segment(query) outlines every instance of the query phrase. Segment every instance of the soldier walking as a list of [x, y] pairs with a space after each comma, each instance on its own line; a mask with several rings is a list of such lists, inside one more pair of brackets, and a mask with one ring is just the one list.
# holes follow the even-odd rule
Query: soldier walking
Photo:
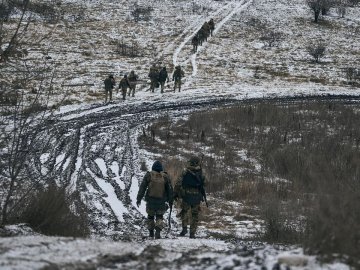
[[127, 75], [124, 75], [124, 76], [121, 80], [119, 84], [119, 88], [117, 89], [121, 89], [122, 95], [122, 99], [125, 100], [126, 98], [127, 88], [131, 86], [130, 85], [128, 80]]
[[150, 87], [151, 92], [154, 92], [154, 90], [157, 86], [159, 82], [158, 83], [158, 79], [159, 73], [157, 68], [154, 63], [150, 69], [148, 76], [150, 79], [151, 80]]
[[189, 220], [187, 214], [189, 210], [191, 212], [190, 231], [190, 238], [196, 238], [195, 234], [197, 229], [199, 218], [200, 207], [200, 203], [203, 199], [205, 195], [205, 189], [204, 191], [205, 181], [205, 177], [203, 174], [199, 157], [194, 156], [189, 159], [187, 167], [183, 171], [177, 180], [174, 190], [174, 198], [176, 201], [179, 197], [182, 199], [180, 216], [182, 221], [182, 231], [180, 232], [180, 236], [185, 236], [188, 231], [188, 226]]
[[113, 101], [112, 100], [112, 95], [113, 87], [114, 89], [116, 82], [115, 84], [115, 80], [113, 76], [114, 75], [110, 75], [104, 80], [105, 90], [105, 103], [107, 103], [108, 97], [109, 95], [109, 102]]
[[154, 238], [154, 229], [155, 231], [155, 239], [161, 239], [160, 231], [164, 228], [164, 223], [163, 216], [168, 208], [165, 202], [168, 202], [170, 207], [172, 207], [173, 201], [173, 191], [170, 178], [167, 173], [163, 169], [163, 167], [160, 161], [154, 161], [152, 168], [152, 172], [148, 171], [145, 175], [141, 183], [137, 196], [137, 206], [139, 207], [142, 199], [145, 194], [146, 207], [146, 211], [148, 215], [147, 221], [147, 225], [149, 232], [149, 237]]
[[184, 77], [184, 72], [181, 68], [180, 66], [176, 66], [174, 71], [172, 80], [174, 81], [174, 91], [175, 93], [177, 87], [179, 89], [179, 93], [181, 90], [181, 86], [182, 82], [181, 81], [182, 77]]
[[136, 86], [138, 78], [138, 75], [132, 70], [130, 73], [129, 77], [128, 75], [129, 89], [128, 95], [129, 97], [132, 92], [132, 97], [134, 97], [135, 93]]
[[160, 70], [158, 79], [160, 84], [161, 89], [161, 93], [164, 93], [165, 81], [169, 82], [168, 72], [167, 71], [165, 66]]
[[192, 38], [192, 42], [191, 40], [193, 47], [193, 52], [196, 53], [197, 51], [197, 50], [199, 43], [198, 34], [197, 34]]
[[210, 36], [214, 35], [213, 34], [213, 32], [215, 28], [215, 24], [213, 19], [211, 18], [209, 22], [208, 23], [210, 31]]

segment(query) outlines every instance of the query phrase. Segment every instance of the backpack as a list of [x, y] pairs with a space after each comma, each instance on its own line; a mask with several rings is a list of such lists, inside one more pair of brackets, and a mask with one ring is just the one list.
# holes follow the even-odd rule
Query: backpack
[[164, 197], [165, 187], [165, 180], [162, 173], [154, 171], [151, 171], [150, 174], [150, 180], [148, 188], [148, 196], [153, 198], [157, 198], [160, 199]]
[[187, 171], [183, 177], [182, 182], [182, 187], [185, 188], [199, 188], [203, 184], [200, 178], [196, 173], [192, 173], [188, 171]]

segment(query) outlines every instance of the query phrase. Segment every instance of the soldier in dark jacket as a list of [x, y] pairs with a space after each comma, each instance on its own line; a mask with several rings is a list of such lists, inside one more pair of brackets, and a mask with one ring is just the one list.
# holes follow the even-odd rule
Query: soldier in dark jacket
[[136, 86], [138, 78], [138, 76], [133, 70], [130, 73], [129, 77], [128, 75], [129, 86], [129, 90], [128, 95], [129, 97], [132, 91], [132, 97], [134, 97], [135, 93]]
[[150, 79], [150, 88], [151, 92], [154, 92], [155, 88], [159, 87], [158, 86], [158, 79], [159, 73], [157, 68], [155, 64], [153, 64], [150, 69], [148, 76]]
[[184, 76], [184, 72], [181, 68], [180, 66], [176, 66], [175, 69], [174, 73], [173, 71], [173, 76], [172, 80], [174, 81], [174, 93], [176, 90], [176, 88], [178, 88], [180, 93], [181, 88], [181, 84], [182, 84], [181, 80]]
[[188, 212], [191, 211], [190, 234], [190, 238], [195, 238], [195, 236], [198, 224], [200, 208], [200, 202], [203, 201], [203, 194], [201, 190], [204, 190], [205, 182], [205, 177], [203, 174], [199, 158], [195, 156], [189, 159], [187, 167], [183, 171], [177, 180], [174, 190], [174, 199], [182, 198], [181, 210], [180, 214], [182, 221], [182, 230], [179, 236], [185, 236], [188, 231], [187, 227], [189, 222], [188, 216]]
[[208, 23], [210, 31], [210, 34], [212, 37], [213, 33], [213, 32], [215, 28], [215, 24], [213, 19], [210, 19], [210, 21]]
[[197, 50], [199, 42], [198, 38], [198, 34], [197, 34], [192, 38], [193, 52], [196, 53], [197, 51]]
[[112, 101], [112, 92], [115, 85], [115, 80], [113, 76], [114, 75], [109, 75], [109, 77], [104, 80], [105, 90], [105, 104], [107, 101], [109, 95], [109, 101]]
[[160, 84], [161, 89], [161, 93], [164, 93], [165, 82], [167, 81], [169, 82], [168, 72], [167, 71], [165, 66], [160, 70], [158, 79]]
[[163, 171], [163, 167], [160, 161], [155, 161], [152, 167], [152, 171], [150, 172], [148, 171], [145, 175], [140, 186], [137, 196], [137, 206], [139, 207], [142, 199], [145, 194], [146, 207], [146, 211], [148, 215], [147, 223], [149, 231], [149, 236], [154, 238], [154, 228], [155, 230], [155, 238], [157, 239], [161, 238], [160, 233], [164, 226], [163, 216], [168, 208], [165, 202], [168, 202], [170, 206], [172, 206], [173, 200], [173, 190], [170, 178], [167, 173]]
[[121, 89], [122, 93], [122, 97], [124, 101], [126, 99], [126, 95], [128, 87], [130, 87], [129, 81], [128, 80], [127, 75], [124, 75], [124, 76], [121, 80], [119, 84], [119, 89]]

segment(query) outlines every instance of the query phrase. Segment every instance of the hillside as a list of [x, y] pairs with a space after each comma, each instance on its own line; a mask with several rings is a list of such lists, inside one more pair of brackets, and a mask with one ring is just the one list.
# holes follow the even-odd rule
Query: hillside
[[[150, 168], [154, 159], [167, 159], [157, 151], [150, 152], [138, 138], [160, 118], [187, 119], [191, 113], [236, 105], [240, 101], [251, 99], [335, 95], [357, 100], [360, 92], [359, 80], [347, 78], [346, 69], [359, 67], [360, 35], [360, 7], [349, 6], [343, 19], [334, 8], [315, 25], [311, 11], [304, 1], [290, 0], [207, 0], [185, 1], [168, 0], [132, 1], [84, 1], [64, 0], [55, 5], [56, 20], [50, 20], [41, 12], [30, 12], [33, 16], [25, 37], [26, 54], [17, 61], [1, 64], [1, 90], [9, 94], [7, 86], [24, 92], [26, 97], [39, 93], [43, 87], [52, 86], [48, 99], [49, 105], [62, 104], [32, 139], [29, 153], [20, 174], [39, 179], [39, 186], [51, 181], [73, 192], [78, 192], [82, 202], [86, 204], [90, 225], [90, 239], [47, 237], [31, 232], [18, 232], [11, 236], [14, 228], [7, 226], [0, 241], [0, 266], [6, 269], [43, 269], [47, 268], [76, 269], [100, 268], [139, 269], [278, 269], [282, 257], [295, 258], [296, 263], [287, 261], [281, 267], [288, 265], [292, 269], [352, 269], [346, 265], [337, 261], [322, 265], [315, 256], [307, 256], [299, 246], [269, 244], [258, 240], [256, 236], [264, 230], [264, 223], [257, 214], [245, 214], [246, 205], [209, 194], [214, 205], [205, 211], [199, 232], [200, 240], [177, 239], [180, 226], [176, 209], [171, 216], [172, 231], [166, 239], [153, 241], [146, 239], [145, 216], [145, 204], [136, 207], [136, 195], [146, 167]], [[167, 67], [171, 75], [175, 66], [180, 65], [185, 73], [181, 92], [173, 92], [173, 82], [168, 82], [163, 95], [158, 88], [153, 94], [149, 90], [148, 69], [154, 64]], [[141, 81], [134, 96], [121, 101], [121, 94], [116, 92], [113, 102], [104, 104], [104, 79], [111, 73], [117, 82], [132, 70], [136, 71]], [[192, 52], [191, 40], [204, 23], [212, 18], [216, 21], [213, 36], [201, 45], [196, 53]], [[324, 55], [317, 64], [308, 53], [308, 47], [322, 44], [327, 48]], [[15, 28], [20, 13], [15, 11], [5, 25], [6, 29]], [[13, 126], [7, 125], [7, 111], [2, 111], [1, 127], [9, 131]], [[5, 144], [1, 143], [1, 159], [8, 153]], [[7, 184], [2, 184], [1, 196], [5, 198]], [[53, 1], [40, 1], [46, 5], [52, 6]], [[276, 40], [270, 44], [271, 34], [276, 35]], [[42, 78], [29, 76], [40, 73]], [[1, 178], [8, 182], [4, 172]]]

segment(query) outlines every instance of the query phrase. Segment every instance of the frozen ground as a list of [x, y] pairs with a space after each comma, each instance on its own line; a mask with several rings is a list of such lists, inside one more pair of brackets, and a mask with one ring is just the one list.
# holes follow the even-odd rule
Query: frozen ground
[[[46, 58], [49, 63], [56, 65], [54, 93], [50, 99], [55, 104], [66, 91], [71, 105], [63, 106], [57, 113], [58, 119], [36, 143], [38, 151], [32, 155], [34, 174], [45, 179], [50, 177], [72, 189], [79, 190], [90, 211], [92, 238], [88, 240], [38, 236], [25, 236], [0, 238], [0, 267], [6, 269], [30, 269], [48, 267], [68, 269], [108, 268], [139, 269], [236, 269], [271, 269], [281, 256], [296, 254], [292, 260], [306, 260], [308, 266], [297, 266], [290, 269], [350, 269], [342, 264], [321, 265], [312, 257], [304, 257], [298, 247], [279, 247], [248, 241], [258, 231], [262, 229], [262, 222], [255, 217], [249, 216], [239, 222], [219, 209], [212, 209], [213, 222], [201, 224], [198, 240], [176, 239], [177, 228], [176, 213], [172, 216], [173, 230], [168, 239], [153, 241], [143, 240], [145, 208], [136, 208], [135, 197], [144, 172], [140, 170], [140, 161], [145, 159], [148, 167], [157, 156], [153, 153], [146, 153], [139, 147], [137, 139], [143, 127], [160, 116], [169, 115], [184, 117], [191, 111], [226, 106], [246, 98], [253, 98], [313, 95], [359, 95], [360, 89], [346, 83], [344, 69], [350, 66], [358, 67], [360, 38], [356, 31], [359, 27], [359, 8], [350, 8], [345, 18], [339, 18], [333, 10], [320, 26], [312, 23], [312, 14], [302, 1], [290, 0], [286, 1], [260, 0], [137, 1], [141, 5], [154, 7], [149, 21], [134, 22], [130, 12], [135, 1], [76, 1], [64, 0], [62, 6], [66, 11], [64, 19], [54, 25], [51, 37], [32, 47], [29, 52], [29, 63], [34, 59]], [[115, 102], [103, 105], [103, 79], [112, 72], [118, 82], [122, 75], [134, 69], [145, 82], [151, 63], [166, 65], [171, 72], [177, 64], [182, 66], [186, 75], [182, 92], [171, 92], [172, 82], [164, 94], [150, 93], [146, 83], [139, 85], [135, 97], [120, 102], [120, 95], [115, 93]], [[206, 19], [214, 18], [216, 25], [215, 33], [194, 55], [191, 51], [190, 40]], [[313, 63], [307, 54], [306, 47], [316, 37], [320, 37], [328, 46], [328, 51], [320, 64]], [[141, 56], [134, 58], [123, 57], [116, 53], [116, 43], [122, 40], [126, 43], [136, 41], [141, 49]], [[269, 48], [261, 39], [263, 31], [281, 31], [284, 37], [276, 46]], [[38, 21], [32, 26], [38, 33], [50, 31], [50, 26]], [[221, 234], [232, 235], [232, 241], [215, 240]], [[224, 221], [217, 219], [218, 213], [225, 215]], [[232, 209], [241, 209], [241, 205], [234, 204]], [[52, 141], [45, 140], [51, 133]]]

